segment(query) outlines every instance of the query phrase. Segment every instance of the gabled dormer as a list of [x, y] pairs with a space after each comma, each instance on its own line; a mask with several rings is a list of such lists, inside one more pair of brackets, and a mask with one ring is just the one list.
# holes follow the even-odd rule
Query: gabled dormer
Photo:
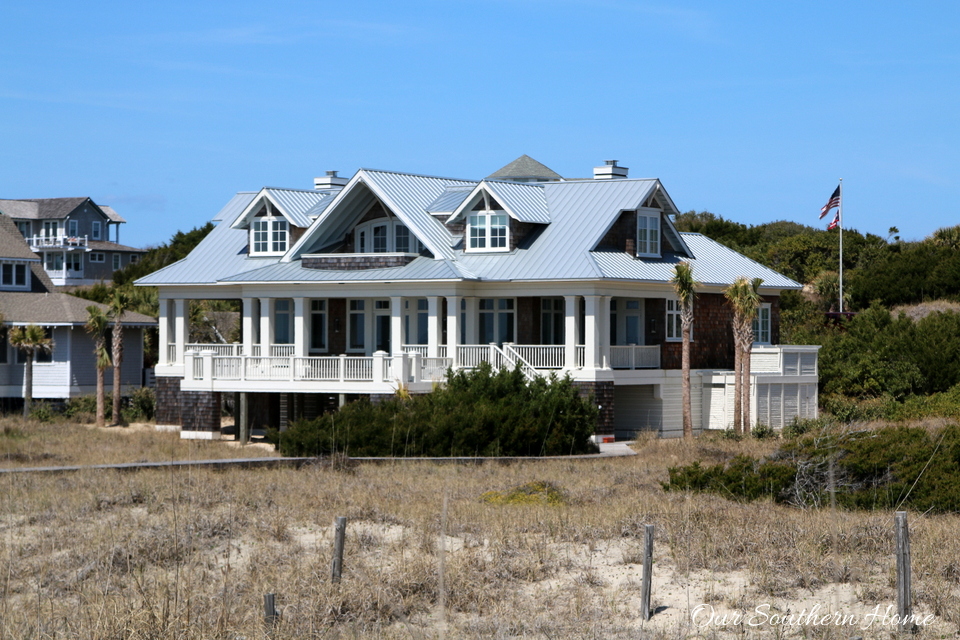
[[635, 206], [621, 211], [605, 234], [593, 249], [595, 251], [622, 251], [637, 259], [660, 259], [665, 252], [672, 252], [685, 257], [694, 257], [672, 222], [671, 217], [679, 212], [669, 196], [657, 181], [651, 191]]
[[446, 226], [450, 232], [463, 237], [462, 248], [465, 253], [499, 253], [512, 251], [520, 246], [540, 228], [551, 222], [542, 185], [485, 180], [476, 186], [446, 220]]
[[282, 257], [324, 208], [333, 198], [333, 194], [316, 191], [269, 188], [263, 188], [230, 226], [236, 229], [244, 229], [249, 233], [248, 255], [252, 257]]

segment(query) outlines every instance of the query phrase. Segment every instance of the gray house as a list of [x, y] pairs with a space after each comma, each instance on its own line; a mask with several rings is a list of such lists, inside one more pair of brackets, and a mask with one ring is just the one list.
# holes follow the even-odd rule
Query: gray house
[[[428, 393], [449, 368], [472, 368], [485, 361], [496, 367], [520, 367], [527, 377], [568, 374], [584, 394], [592, 393], [601, 409], [597, 437], [630, 437], [642, 430], [669, 437], [681, 435], [681, 356], [680, 311], [670, 282], [676, 263], [688, 261], [700, 286], [695, 306], [692, 353], [694, 421], [698, 429], [726, 428], [732, 423], [734, 347], [731, 332], [732, 312], [722, 293], [737, 277], [761, 278], [763, 301], [754, 333], [752, 414], [757, 421], [779, 428], [795, 419], [817, 416], [817, 346], [779, 345], [779, 293], [801, 285], [700, 234], [678, 232], [671, 218], [679, 211], [659, 179], [630, 179], [615, 160], [594, 169], [593, 179], [566, 179], [525, 155], [481, 181], [362, 169], [348, 180], [330, 172], [310, 189], [265, 188], [236, 194], [215, 218], [216, 228], [183, 260], [142, 278], [137, 284], [159, 287], [158, 425], [180, 430], [184, 438], [218, 438], [220, 394], [246, 394], [251, 425], [281, 427], [294, 417], [309, 417], [352, 397], [392, 394], [402, 387], [412, 393]], [[240, 342], [232, 344], [190, 344], [190, 300], [233, 299], [242, 310]]]
[[[0, 216], [0, 310], [4, 323], [0, 331], [0, 400], [9, 405], [24, 396], [24, 354], [10, 345], [7, 336], [10, 327], [33, 324], [43, 326], [53, 343], [52, 353], [35, 354], [33, 398], [62, 399], [94, 393], [96, 388], [96, 372], [93, 341], [84, 329], [88, 314], [86, 308], [93, 304], [106, 311], [106, 306], [56, 291], [39, 258], [30, 248], [12, 220], [6, 216]], [[143, 333], [145, 328], [156, 325], [156, 320], [138, 313], [129, 313], [124, 315], [124, 356], [121, 375], [125, 395], [141, 385], [143, 373]], [[112, 368], [106, 371], [107, 388], [112, 387]]]
[[51, 198], [49, 199], [0, 200], [0, 212], [12, 220], [33, 251], [40, 257], [43, 266], [52, 283], [57, 286], [87, 285], [102, 281], [110, 282], [113, 272], [139, 260], [145, 251], [119, 243], [120, 225], [127, 222], [110, 207], [97, 205], [89, 198]]

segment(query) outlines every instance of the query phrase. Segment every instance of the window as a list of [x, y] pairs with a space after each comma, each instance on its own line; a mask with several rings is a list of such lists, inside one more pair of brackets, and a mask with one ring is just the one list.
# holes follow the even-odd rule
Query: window
[[286, 218], [261, 215], [255, 218], [251, 225], [251, 245], [253, 254], [273, 254], [282, 253], [287, 250], [288, 226]]
[[101, 252], [93, 252], [89, 254], [89, 261], [92, 263], [105, 263], [105, 254]]
[[771, 344], [771, 303], [762, 303], [758, 309], [758, 313], [753, 322], [754, 342], [758, 344]]
[[23, 264], [5, 263], [0, 266], [0, 285], [7, 287], [26, 288], [28, 284], [27, 273], [27, 265]]
[[564, 298], [543, 298], [541, 301], [541, 338], [540, 343], [546, 345], [557, 345], [564, 344], [564, 325], [565, 321]]
[[79, 234], [79, 222], [76, 220], [68, 220], [68, 235], [71, 237], [77, 237]]
[[58, 236], [59, 225], [58, 221], [43, 221], [43, 236], [50, 238]]
[[31, 233], [31, 223], [28, 221], [20, 221], [16, 223], [17, 227], [20, 232], [25, 238], [30, 237]]
[[137, 254], [131, 254], [129, 258], [129, 263], [131, 264], [135, 264], [139, 262], [141, 257]]
[[504, 251], [508, 250], [508, 217], [504, 212], [486, 211], [471, 213], [468, 217], [469, 250]]
[[365, 300], [349, 300], [349, 307], [348, 330], [348, 349], [355, 351], [365, 349], [365, 336], [364, 332], [365, 326]]
[[66, 269], [69, 271], [78, 272], [82, 272], [83, 268], [82, 263], [82, 253], [68, 253], [66, 261]]
[[[49, 363], [53, 361], [52, 356], [55, 346], [52, 340], [53, 335], [51, 327], [43, 327], [45, 338], [51, 339], [50, 350], [48, 351], [38, 349], [34, 353], [33, 361], [36, 363]], [[21, 349], [15, 349], [15, 360], [16, 364], [25, 364], [27, 359], [26, 352]]]
[[383, 253], [387, 252], [387, 225], [378, 225], [373, 227], [373, 252], [378, 253]]
[[292, 342], [291, 337], [291, 322], [292, 318], [291, 309], [291, 301], [287, 299], [278, 299], [274, 301], [274, 344], [289, 344]]
[[63, 269], [64, 265], [63, 254], [58, 252], [59, 253], [47, 253], [45, 257], [45, 265], [47, 271], [59, 271]]
[[395, 224], [395, 251], [403, 253], [409, 252], [410, 246], [410, 236], [408, 228], [401, 224]]
[[660, 210], [641, 209], [637, 211], [637, 233], [636, 250], [637, 256], [660, 256]]
[[480, 344], [514, 342], [514, 299], [479, 299], [478, 327], [479, 339]]
[[355, 230], [354, 250], [358, 253], [365, 253], [369, 252], [382, 253], [392, 252], [401, 253], [420, 253], [422, 246], [406, 226], [397, 220], [381, 218], [358, 226]]
[[93, 221], [92, 223], [91, 238], [95, 240], [101, 240], [101, 229], [102, 223], [99, 221]]
[[[672, 299], [666, 299], [666, 339], [669, 341], [678, 341], [682, 340], [682, 325], [680, 304], [678, 300]], [[691, 324], [690, 335], [691, 341], [694, 337], [693, 326]]]
[[115, 252], [112, 256], [112, 267], [114, 271], [121, 269], [121, 255]]
[[326, 339], [326, 317], [327, 305], [326, 300], [312, 300], [310, 312], [310, 350], [322, 352], [327, 350]]

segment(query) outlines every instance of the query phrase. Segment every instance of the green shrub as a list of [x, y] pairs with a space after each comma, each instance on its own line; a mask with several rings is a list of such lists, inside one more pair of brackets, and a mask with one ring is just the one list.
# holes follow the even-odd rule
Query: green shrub
[[123, 411], [125, 418], [129, 421], [140, 421], [151, 420], [155, 417], [156, 403], [154, 390], [148, 387], [142, 387], [135, 390], [129, 398], [125, 399], [127, 402], [127, 408]]
[[[63, 415], [68, 418], [83, 422], [91, 422], [95, 419], [96, 411], [96, 395], [86, 395], [68, 399], [65, 404], [64, 408]], [[105, 419], [110, 420], [112, 416], [112, 401], [109, 397], [105, 397]]]
[[792, 465], [769, 461], [759, 461], [743, 455], [736, 457], [728, 463], [702, 467], [699, 462], [683, 467], [669, 468], [669, 481], [663, 484], [664, 490], [686, 490], [715, 492], [729, 498], [741, 500], [753, 500], [770, 495], [776, 499], [784, 497], [794, 481], [796, 470]]
[[759, 423], [752, 429], [751, 434], [754, 438], [759, 440], [777, 438], [777, 431], [772, 427], [763, 423]]
[[30, 412], [30, 417], [41, 422], [49, 422], [55, 418], [56, 414], [50, 404], [46, 402], [40, 401], [32, 404]]
[[322, 455], [341, 451], [354, 457], [373, 456], [527, 456], [560, 455], [594, 452], [598, 449], [589, 439], [595, 428], [598, 410], [593, 400], [581, 398], [570, 379], [538, 378], [528, 382], [519, 369], [494, 372], [485, 364], [472, 371], [448, 372], [445, 383], [432, 393], [405, 398], [397, 396], [374, 404], [365, 399], [345, 405], [338, 412], [326, 414], [315, 420], [297, 422], [278, 436], [279, 448], [284, 455]]

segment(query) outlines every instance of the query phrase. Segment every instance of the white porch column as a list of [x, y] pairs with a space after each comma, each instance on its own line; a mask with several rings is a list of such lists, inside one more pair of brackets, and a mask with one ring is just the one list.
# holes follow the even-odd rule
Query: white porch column
[[395, 296], [390, 298], [391, 321], [390, 328], [391, 333], [390, 338], [391, 349], [394, 355], [398, 355], [402, 353], [403, 336], [403, 298]]
[[573, 295], [564, 295], [565, 309], [564, 340], [565, 349], [564, 351], [565, 361], [565, 368], [574, 370], [577, 366], [577, 351], [576, 346], [578, 334], [577, 319], [577, 296]]
[[478, 299], [475, 297], [466, 297], [465, 320], [465, 339], [466, 344], [478, 345], [478, 335], [477, 331], [478, 317]]
[[439, 353], [440, 322], [439, 307], [439, 302], [440, 298], [437, 296], [427, 296], [428, 312], [428, 334], [427, 357], [434, 358], [438, 357]]
[[272, 354], [270, 346], [273, 341], [273, 318], [271, 300], [270, 298], [260, 298], [260, 333], [261, 357], [268, 357]]
[[596, 369], [600, 367], [599, 355], [600, 355], [600, 331], [599, 322], [600, 308], [599, 310], [601, 296], [584, 296], [585, 304], [584, 330], [585, 336], [585, 348], [584, 367]]
[[188, 322], [188, 318], [185, 310], [186, 306], [184, 299], [176, 299], [174, 302], [174, 331], [175, 357], [174, 362], [184, 364], [185, 345], [187, 341]]
[[604, 369], [610, 368], [610, 312], [611, 296], [601, 296], [599, 302], [598, 331], [599, 329], [599, 361]]
[[[159, 299], [158, 335], [158, 354], [159, 365], [167, 364], [169, 360], [169, 351], [168, 347], [169, 341], [169, 300], [165, 299]], [[68, 332], [69, 336], [73, 332]]]
[[460, 296], [447, 296], [447, 357], [451, 359], [452, 366], [456, 368], [458, 364], [458, 348], [460, 336]]
[[255, 343], [254, 304], [255, 298], [242, 298], [242, 326], [243, 342], [242, 347], [244, 356], [251, 356], [253, 353], [253, 346]]
[[306, 306], [306, 299], [302, 297], [297, 297], [293, 299], [294, 301], [294, 355], [300, 357], [304, 357], [308, 355], [309, 351], [307, 323], [309, 316]]

